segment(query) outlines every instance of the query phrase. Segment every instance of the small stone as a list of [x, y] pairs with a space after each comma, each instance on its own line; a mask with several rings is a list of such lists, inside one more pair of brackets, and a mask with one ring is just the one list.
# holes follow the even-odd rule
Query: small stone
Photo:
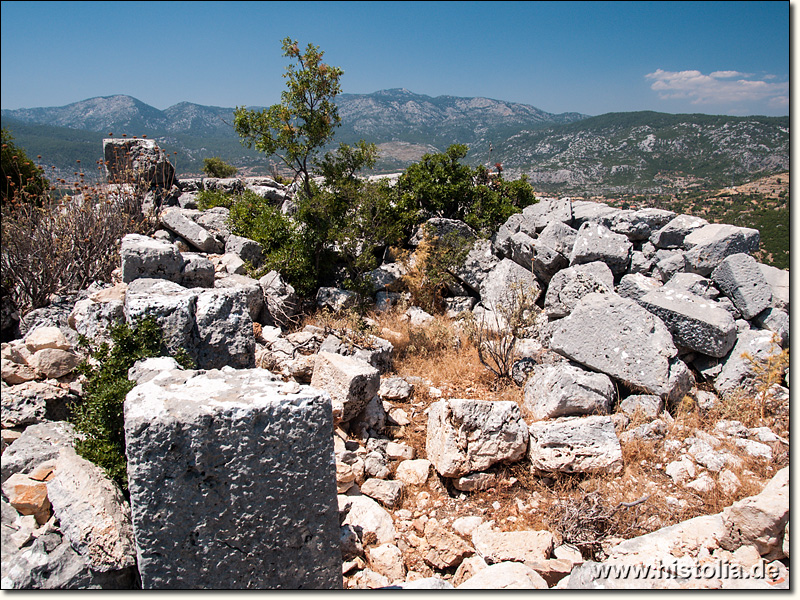
[[39, 327], [28, 334], [25, 338], [25, 344], [27, 348], [32, 354], [40, 350], [49, 348], [50, 349], [69, 350], [72, 346], [67, 340], [63, 332], [57, 327]]
[[33, 515], [39, 525], [46, 523], [50, 517], [50, 503], [47, 493], [47, 485], [42, 481], [33, 480], [23, 473], [14, 473], [2, 485], [2, 491], [8, 497], [10, 505], [23, 515]]
[[685, 487], [691, 488], [699, 493], [707, 493], [711, 491], [715, 488], [715, 482], [706, 472], [699, 477], [693, 481], [686, 484]]
[[394, 442], [389, 442], [386, 447], [386, 454], [389, 459], [409, 460], [414, 458], [414, 448], [406, 445]]
[[404, 460], [398, 464], [395, 474], [395, 479], [407, 484], [416, 486], [423, 485], [428, 479], [431, 463], [425, 459], [416, 459], [414, 460]]

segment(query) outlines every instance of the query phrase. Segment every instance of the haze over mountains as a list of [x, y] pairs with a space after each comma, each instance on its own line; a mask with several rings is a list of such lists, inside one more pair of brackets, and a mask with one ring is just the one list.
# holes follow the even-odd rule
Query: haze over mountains
[[[551, 114], [528, 105], [484, 98], [428, 97], [401, 88], [366, 94], [343, 94], [337, 97], [342, 123], [336, 134], [336, 142], [352, 143], [362, 138], [379, 145], [381, 156], [375, 172], [400, 171], [427, 152], [442, 151], [455, 142], [469, 145], [468, 163], [476, 164], [502, 163], [508, 177], [527, 174], [539, 190], [558, 192], [657, 192], [677, 183], [693, 182], [710, 185], [726, 185], [789, 169], [789, 117], [735, 117], [700, 115], [674, 115], [650, 112], [614, 113], [593, 117], [576, 113]], [[203, 158], [217, 155], [249, 174], [269, 173], [271, 160], [242, 146], [233, 129], [233, 108], [206, 106], [183, 102], [161, 111], [127, 95], [91, 98], [62, 107], [2, 110], [2, 123], [30, 156], [42, 155], [44, 164], [57, 166], [57, 172], [72, 174], [76, 160], [89, 165], [101, 157], [101, 139], [111, 133], [153, 137], [172, 155], [179, 174], [199, 174]]]

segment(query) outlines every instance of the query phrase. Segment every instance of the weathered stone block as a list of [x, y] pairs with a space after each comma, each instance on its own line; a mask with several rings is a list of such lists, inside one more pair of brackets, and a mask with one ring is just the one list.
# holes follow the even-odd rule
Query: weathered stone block
[[633, 388], [664, 397], [671, 397], [679, 394], [673, 376], [673, 364], [677, 351], [669, 331], [660, 319], [633, 301], [613, 294], [593, 294], [586, 295], [569, 316], [558, 322], [551, 339], [551, 349], [593, 370], [599, 371], [618, 379]]
[[740, 253], [729, 256], [720, 262], [711, 274], [711, 278], [730, 299], [745, 319], [749, 320], [771, 306], [772, 300], [771, 288], [754, 258], [746, 254]]
[[213, 253], [219, 251], [219, 244], [215, 237], [211, 235], [208, 231], [198, 224], [184, 215], [182, 209], [176, 208], [169, 208], [162, 213], [160, 219], [163, 226], [171, 231], [185, 240], [195, 248], [202, 252]]
[[539, 420], [567, 416], [594, 414], [607, 414], [613, 403], [615, 391], [611, 379], [605, 374], [586, 371], [576, 365], [564, 362], [550, 365], [536, 365], [525, 386], [523, 402], [535, 420]]
[[597, 261], [605, 262], [615, 276], [620, 276], [625, 273], [629, 265], [633, 246], [626, 236], [612, 232], [605, 226], [592, 223], [586, 223], [580, 228], [570, 256], [570, 266]]
[[686, 237], [683, 244], [687, 251], [684, 256], [686, 262], [687, 270], [705, 276], [712, 272], [726, 257], [739, 253], [750, 254], [758, 249], [760, 240], [759, 230], [724, 224], [709, 224], [695, 230]]
[[137, 234], [128, 234], [122, 238], [120, 253], [122, 282], [129, 283], [140, 278], [155, 278], [176, 281], [180, 279], [184, 261], [180, 253], [175, 245]]
[[583, 297], [591, 293], [610, 293], [614, 291], [613, 275], [608, 266], [601, 262], [592, 262], [567, 268], [556, 273], [550, 281], [545, 297], [545, 312], [550, 319], [555, 319], [567, 316], [575, 307]]
[[299, 589], [340, 588], [341, 571], [331, 404], [326, 393], [303, 387], [299, 393], [281, 393], [282, 383], [267, 371], [255, 369], [235, 371], [168, 371], [133, 389], [125, 399], [125, 432], [128, 460], [128, 476], [139, 569], [144, 589], [202, 588]]
[[450, 399], [436, 402], [429, 409], [426, 445], [427, 456], [439, 473], [447, 477], [457, 477], [475, 471], [482, 471], [499, 462], [513, 462], [523, 457], [527, 444], [528, 433], [517, 404], [510, 401], [499, 401], [493, 402], [478, 400]]
[[328, 352], [322, 351], [317, 356], [311, 383], [312, 387], [318, 388], [329, 393], [335, 405], [340, 404], [342, 413], [341, 420], [346, 422], [357, 416], [377, 393], [380, 386], [380, 375], [378, 370], [362, 360]]
[[650, 292], [638, 299], [639, 304], [661, 319], [673, 335], [673, 341], [677, 346], [690, 349], [714, 357], [724, 357], [736, 343], [737, 331], [735, 321], [729, 312], [712, 301], [687, 292], [682, 292], [672, 289], [663, 289]]
[[495, 268], [491, 270], [482, 283], [480, 290], [482, 304], [488, 309], [493, 310], [504, 305], [510, 306], [515, 297], [522, 296], [526, 302], [534, 303], [542, 292], [531, 271], [508, 259], [503, 259]]
[[623, 462], [621, 449], [611, 416], [588, 416], [584, 417], [567, 417], [549, 421], [540, 421], [531, 424], [529, 428], [530, 437], [528, 454], [533, 470], [540, 472], [595, 473], [617, 473], [622, 470]]

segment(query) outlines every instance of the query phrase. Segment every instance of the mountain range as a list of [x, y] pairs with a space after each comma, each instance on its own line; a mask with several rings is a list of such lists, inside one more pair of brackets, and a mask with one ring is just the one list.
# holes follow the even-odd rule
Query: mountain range
[[[696, 114], [678, 115], [650, 112], [612, 113], [593, 117], [577, 113], [551, 114], [529, 105], [485, 98], [433, 97], [416, 94], [404, 89], [390, 89], [368, 94], [341, 94], [336, 98], [342, 123], [336, 134], [336, 142], [353, 143], [361, 139], [377, 144], [381, 155], [374, 172], [391, 172], [403, 169], [427, 152], [443, 151], [453, 143], [465, 143], [470, 149], [466, 161], [473, 165], [501, 163], [508, 178], [526, 174], [539, 190], [557, 193], [658, 193], [682, 185], [730, 185], [789, 169], [789, 117], [733, 117]], [[181, 102], [162, 111], [127, 95], [93, 98], [61, 107], [2, 110], [0, 119], [30, 156], [38, 156], [61, 177], [71, 176], [77, 159], [84, 165], [100, 160], [102, 137], [123, 135], [152, 137], [170, 153], [179, 175], [200, 174], [203, 158], [217, 156], [238, 167], [243, 174], [267, 174], [272, 160], [242, 146], [232, 126], [234, 109]]]

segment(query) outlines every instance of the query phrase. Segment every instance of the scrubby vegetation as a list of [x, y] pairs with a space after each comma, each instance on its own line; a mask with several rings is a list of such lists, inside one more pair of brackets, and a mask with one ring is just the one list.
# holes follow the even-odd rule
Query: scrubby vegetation
[[233, 177], [239, 170], [235, 167], [228, 164], [219, 157], [213, 157], [211, 158], [205, 158], [203, 165], [203, 172], [210, 177], [224, 178]]
[[[126, 395], [136, 384], [128, 379], [128, 371], [138, 360], [160, 356], [162, 352], [162, 332], [155, 319], [148, 317], [138, 322], [132, 327], [123, 322], [110, 328], [111, 344], [104, 343], [93, 349], [85, 340], [84, 345], [90, 358], [82, 363], [78, 370], [85, 377], [83, 401], [75, 406], [73, 420], [76, 429], [81, 435], [75, 445], [77, 452], [102, 468], [123, 490], [127, 490], [127, 468], [125, 450], [123, 404]], [[191, 367], [185, 354], [177, 357], [184, 366]]]
[[24, 149], [16, 145], [10, 131], [6, 128], [1, 129], [2, 148], [0, 150], [0, 198], [5, 209], [6, 205], [23, 204], [41, 205], [50, 186], [42, 168], [36, 165], [27, 155]]
[[111, 272], [119, 265], [118, 247], [121, 238], [128, 233], [150, 233], [155, 225], [152, 215], [144, 215], [142, 211], [144, 191], [135, 186], [111, 191], [98, 186], [87, 186], [80, 180], [73, 185], [70, 193], [60, 193], [56, 190], [48, 190], [38, 196], [36, 202], [10, 201], [2, 206], [2, 275], [4, 287], [10, 291], [17, 306], [22, 312], [47, 305], [50, 295], [84, 289], [95, 281], [110, 281]]

